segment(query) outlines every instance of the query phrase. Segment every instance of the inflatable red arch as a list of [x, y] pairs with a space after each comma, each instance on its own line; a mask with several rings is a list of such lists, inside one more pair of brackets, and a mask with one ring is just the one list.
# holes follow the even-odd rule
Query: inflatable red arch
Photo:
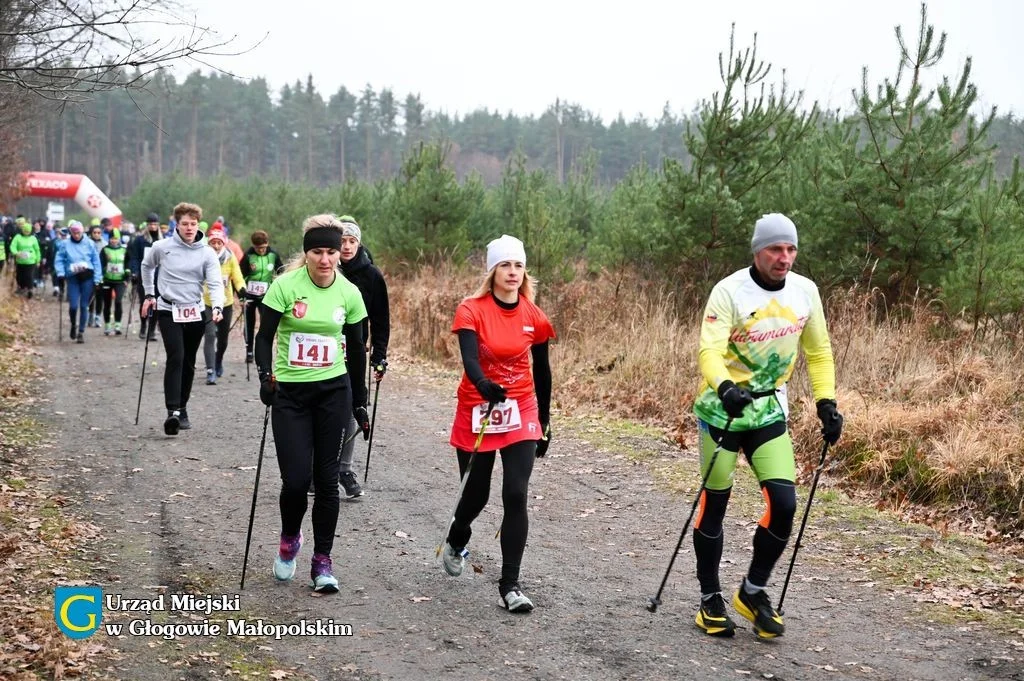
[[31, 171], [21, 174], [26, 195], [31, 196], [72, 199], [88, 213], [91, 218], [110, 218], [114, 227], [118, 227], [122, 219], [122, 212], [86, 175], [35, 171]]

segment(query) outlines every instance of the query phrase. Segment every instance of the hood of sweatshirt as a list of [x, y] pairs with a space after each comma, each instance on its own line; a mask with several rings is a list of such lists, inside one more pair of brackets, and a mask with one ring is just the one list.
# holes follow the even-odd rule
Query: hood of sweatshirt
[[185, 248], [196, 249], [201, 249], [206, 247], [208, 245], [204, 242], [205, 236], [202, 231], [197, 230], [194, 240], [190, 243], [185, 243], [176, 230], [170, 238], [170, 239], [178, 245]]
[[370, 266], [371, 262], [364, 248], [360, 246], [355, 256], [349, 262], [340, 262], [340, 266], [343, 272], [347, 277], [360, 271]]

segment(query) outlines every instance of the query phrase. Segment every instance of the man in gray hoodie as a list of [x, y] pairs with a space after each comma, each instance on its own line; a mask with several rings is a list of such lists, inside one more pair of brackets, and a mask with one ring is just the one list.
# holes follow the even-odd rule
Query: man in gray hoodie
[[[203, 301], [203, 284], [207, 286], [211, 300], [212, 321], [217, 322], [222, 318], [224, 295], [220, 266], [215, 253], [202, 242], [203, 236], [198, 227], [203, 211], [197, 204], [181, 203], [175, 206], [173, 214], [177, 227], [173, 235], [156, 242], [148, 249], [142, 262], [141, 271], [146, 298], [142, 310], [143, 318], [148, 317], [154, 309], [167, 356], [164, 378], [164, 390], [167, 418], [163, 424], [166, 435], [176, 435], [180, 429], [191, 429], [187, 411], [187, 403], [191, 392], [197, 352], [208, 321]], [[160, 296], [155, 293], [154, 271], [160, 267]]]

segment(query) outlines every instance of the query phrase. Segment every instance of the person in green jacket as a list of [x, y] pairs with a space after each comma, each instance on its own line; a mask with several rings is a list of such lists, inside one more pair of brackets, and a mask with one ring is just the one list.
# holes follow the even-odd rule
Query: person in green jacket
[[41, 253], [38, 240], [32, 233], [32, 225], [23, 218], [19, 218], [18, 232], [12, 240], [10, 249], [15, 258], [16, 270], [17, 293], [32, 299], [34, 284], [34, 271], [41, 259]]
[[6, 262], [6, 243], [0, 234], [0, 274], [2, 274], [4, 266]]
[[[120, 231], [116, 228], [110, 233], [108, 245], [100, 251], [100, 259], [103, 276], [101, 292], [102, 304], [102, 314], [104, 325], [104, 335], [110, 336], [112, 332], [116, 335], [122, 335], [121, 324], [125, 291], [125, 282], [127, 278], [126, 267], [126, 250], [122, 244]], [[114, 325], [111, 324], [111, 309], [112, 305], [114, 309]]]

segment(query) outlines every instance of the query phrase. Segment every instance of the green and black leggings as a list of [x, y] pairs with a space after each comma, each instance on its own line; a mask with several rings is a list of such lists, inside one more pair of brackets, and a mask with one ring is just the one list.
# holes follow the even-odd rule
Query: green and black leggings
[[720, 441], [722, 445], [700, 500], [697, 518], [694, 525], [693, 542], [701, 591], [705, 595], [721, 591], [719, 572], [724, 540], [723, 522], [730, 495], [738, 453], [741, 449], [758, 479], [767, 507], [755, 531], [753, 541], [753, 555], [747, 575], [748, 582], [760, 586], [767, 586], [773, 568], [785, 549], [791, 533], [796, 508], [794, 452], [785, 421], [779, 421], [754, 430], [727, 432], [701, 421], [699, 425], [700, 431], [701, 473], [706, 475], [711, 456]]

